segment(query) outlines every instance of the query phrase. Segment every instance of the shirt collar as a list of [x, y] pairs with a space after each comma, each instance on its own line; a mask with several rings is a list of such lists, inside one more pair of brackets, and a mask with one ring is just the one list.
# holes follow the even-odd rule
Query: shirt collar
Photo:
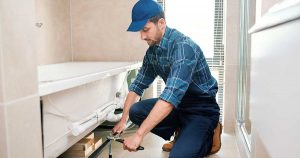
[[167, 49], [168, 40], [169, 40], [171, 32], [171, 30], [167, 25], [163, 36], [159, 44], [159, 48], [160, 47], [164, 49]]

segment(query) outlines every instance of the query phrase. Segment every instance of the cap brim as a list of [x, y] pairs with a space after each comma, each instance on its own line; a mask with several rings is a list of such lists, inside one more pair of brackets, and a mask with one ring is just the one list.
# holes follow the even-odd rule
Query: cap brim
[[134, 32], [140, 31], [144, 27], [148, 20], [147, 18], [146, 20], [131, 22], [131, 23], [128, 28], [127, 31]]

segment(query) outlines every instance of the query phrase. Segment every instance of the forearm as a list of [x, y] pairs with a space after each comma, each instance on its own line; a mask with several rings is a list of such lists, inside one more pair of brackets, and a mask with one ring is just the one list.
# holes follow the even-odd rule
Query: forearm
[[122, 116], [121, 121], [126, 122], [128, 118], [130, 108], [140, 97], [134, 92], [129, 92], [126, 98], [124, 105], [123, 112]]
[[162, 100], [158, 100], [151, 111], [148, 116], [144, 121], [140, 127], [137, 131], [136, 133], [141, 136], [143, 137], [148, 133], [159, 123], [166, 117], [167, 117], [172, 110], [173, 109], [173, 105], [167, 102]]

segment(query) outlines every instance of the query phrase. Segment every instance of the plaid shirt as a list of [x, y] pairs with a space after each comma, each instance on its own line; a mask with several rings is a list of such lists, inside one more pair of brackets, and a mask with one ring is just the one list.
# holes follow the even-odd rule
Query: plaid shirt
[[159, 98], [170, 103], [177, 108], [183, 97], [187, 94], [197, 97], [215, 97], [218, 90], [217, 82], [215, 78], [212, 76], [205, 58], [199, 46], [193, 42], [190, 38], [184, 35], [177, 30], [166, 27], [166, 29], [160, 44], [149, 47], [143, 60], [143, 64], [134, 82], [130, 85], [129, 90], [132, 91], [141, 96], [146, 88], [152, 83], [157, 76], [160, 76], [165, 82], [166, 86]]

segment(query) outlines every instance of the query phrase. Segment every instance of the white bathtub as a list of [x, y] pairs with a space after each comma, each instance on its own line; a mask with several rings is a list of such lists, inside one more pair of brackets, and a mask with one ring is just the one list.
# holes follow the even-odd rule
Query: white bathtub
[[[126, 77], [128, 71], [139, 68], [142, 63], [132, 62], [71, 62], [69, 63], [65, 63], [41, 66], [38, 68], [39, 76], [39, 92], [42, 102], [43, 141], [44, 153], [44, 158], [57, 157], [67, 149], [107, 119], [107, 115], [120, 105], [128, 90]], [[116, 99], [116, 93], [120, 92], [122, 97]]]

